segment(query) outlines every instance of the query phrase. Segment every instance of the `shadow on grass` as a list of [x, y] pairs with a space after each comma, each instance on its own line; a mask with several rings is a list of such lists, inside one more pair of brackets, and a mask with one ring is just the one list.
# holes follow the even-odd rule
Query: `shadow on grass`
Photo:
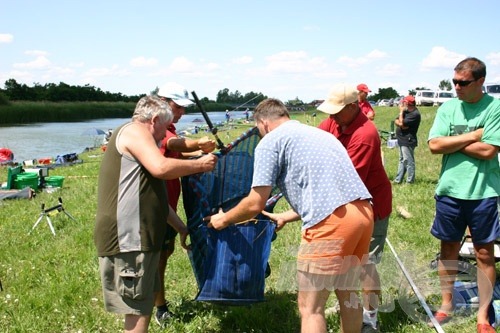
[[218, 329], [206, 327], [205, 331], [228, 332], [261, 332], [292, 333], [300, 331], [300, 320], [297, 307], [296, 294], [288, 293], [277, 293], [269, 292], [265, 295], [266, 301], [242, 306], [231, 306], [215, 304], [184, 299], [175, 312], [178, 320], [187, 324], [192, 321], [195, 321], [197, 317], [217, 317]]

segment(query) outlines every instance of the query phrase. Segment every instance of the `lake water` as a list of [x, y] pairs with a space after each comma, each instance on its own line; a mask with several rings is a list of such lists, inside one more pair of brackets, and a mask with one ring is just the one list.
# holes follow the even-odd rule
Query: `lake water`
[[[14, 155], [15, 161], [19, 162], [47, 157], [54, 158], [59, 155], [71, 153], [81, 153], [88, 147], [100, 146], [103, 140], [104, 135], [90, 135], [85, 133], [95, 129], [99, 129], [106, 132], [109, 129], [114, 129], [120, 125], [130, 120], [130, 118], [115, 118], [111, 119], [102, 119], [84, 122], [46, 123], [40, 123], [7, 127], [0, 127], [0, 147], [8, 148], [13, 151]], [[177, 131], [179, 132], [192, 129], [196, 126], [207, 126], [201, 113], [192, 113], [184, 115], [176, 125]], [[209, 112], [209, 117], [214, 125], [225, 121], [225, 112]], [[245, 118], [244, 111], [230, 111], [232, 119]]]

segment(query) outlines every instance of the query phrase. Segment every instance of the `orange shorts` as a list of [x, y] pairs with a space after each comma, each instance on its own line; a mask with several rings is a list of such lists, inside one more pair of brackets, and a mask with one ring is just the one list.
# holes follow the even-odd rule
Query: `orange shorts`
[[338, 208], [329, 216], [316, 225], [303, 231], [301, 243], [298, 253], [297, 264], [297, 269], [307, 273], [325, 275], [330, 275], [345, 274], [352, 267], [360, 265], [367, 261], [370, 242], [373, 230], [374, 219], [371, 204], [366, 200], [358, 200], [347, 204]]

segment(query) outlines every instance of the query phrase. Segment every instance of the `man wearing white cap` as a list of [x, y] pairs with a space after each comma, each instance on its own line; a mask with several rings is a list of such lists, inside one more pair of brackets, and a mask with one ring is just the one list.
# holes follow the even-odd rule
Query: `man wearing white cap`
[[373, 198], [372, 202], [375, 222], [370, 245], [369, 261], [364, 265], [361, 278], [363, 293], [363, 333], [378, 332], [377, 315], [379, 305], [380, 289], [380, 279], [375, 265], [380, 262], [387, 234], [389, 218], [392, 210], [392, 190], [390, 181], [385, 171], [382, 161], [380, 137], [374, 124], [365, 115], [362, 111], [359, 104], [359, 90], [365, 88], [360, 85], [356, 88], [345, 84], [337, 84], [332, 89], [327, 99], [317, 109], [331, 115], [320, 124], [319, 128], [331, 133], [340, 141], [345, 148], [358, 174]]
[[[175, 125], [185, 112], [186, 107], [194, 104], [189, 98], [188, 91], [182, 86], [176, 83], [170, 82], [160, 88], [158, 92], [158, 96], [169, 104], [172, 110], [174, 117], [172, 123], [166, 132], [166, 136], [162, 141], [160, 147], [161, 152], [165, 157], [178, 158], [184, 158], [188, 156], [186, 153], [196, 154], [212, 152], [215, 148], [215, 142], [207, 137], [196, 139], [183, 138], [177, 136]], [[175, 246], [175, 238], [177, 233], [172, 227], [168, 226], [164, 241], [160, 258], [159, 267], [160, 281], [161, 288], [156, 297], [155, 302], [157, 308], [155, 319], [158, 324], [163, 327], [166, 322], [173, 314], [169, 311], [165, 297], [164, 277], [168, 259], [173, 253]], [[177, 206], [181, 191], [181, 186], [179, 178], [166, 181], [168, 196], [168, 202], [171, 208], [177, 212]]]

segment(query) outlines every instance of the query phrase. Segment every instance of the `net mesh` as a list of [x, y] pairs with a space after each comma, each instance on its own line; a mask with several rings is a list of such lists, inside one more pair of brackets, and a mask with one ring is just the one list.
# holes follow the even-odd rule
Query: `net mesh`
[[[218, 153], [219, 157], [217, 164], [213, 171], [182, 177], [182, 189], [184, 206], [191, 243], [190, 258], [199, 291], [196, 300], [236, 305], [264, 301], [265, 273], [269, 271], [267, 262], [270, 254], [271, 241], [275, 235], [275, 225], [266, 217], [260, 214], [251, 223], [232, 225], [220, 231], [207, 227], [202, 218], [218, 212], [221, 207], [225, 212], [237, 205], [250, 192], [253, 173], [254, 150], [259, 141], [258, 129], [252, 128]], [[271, 211], [281, 195], [277, 194], [269, 199], [266, 209]]]

